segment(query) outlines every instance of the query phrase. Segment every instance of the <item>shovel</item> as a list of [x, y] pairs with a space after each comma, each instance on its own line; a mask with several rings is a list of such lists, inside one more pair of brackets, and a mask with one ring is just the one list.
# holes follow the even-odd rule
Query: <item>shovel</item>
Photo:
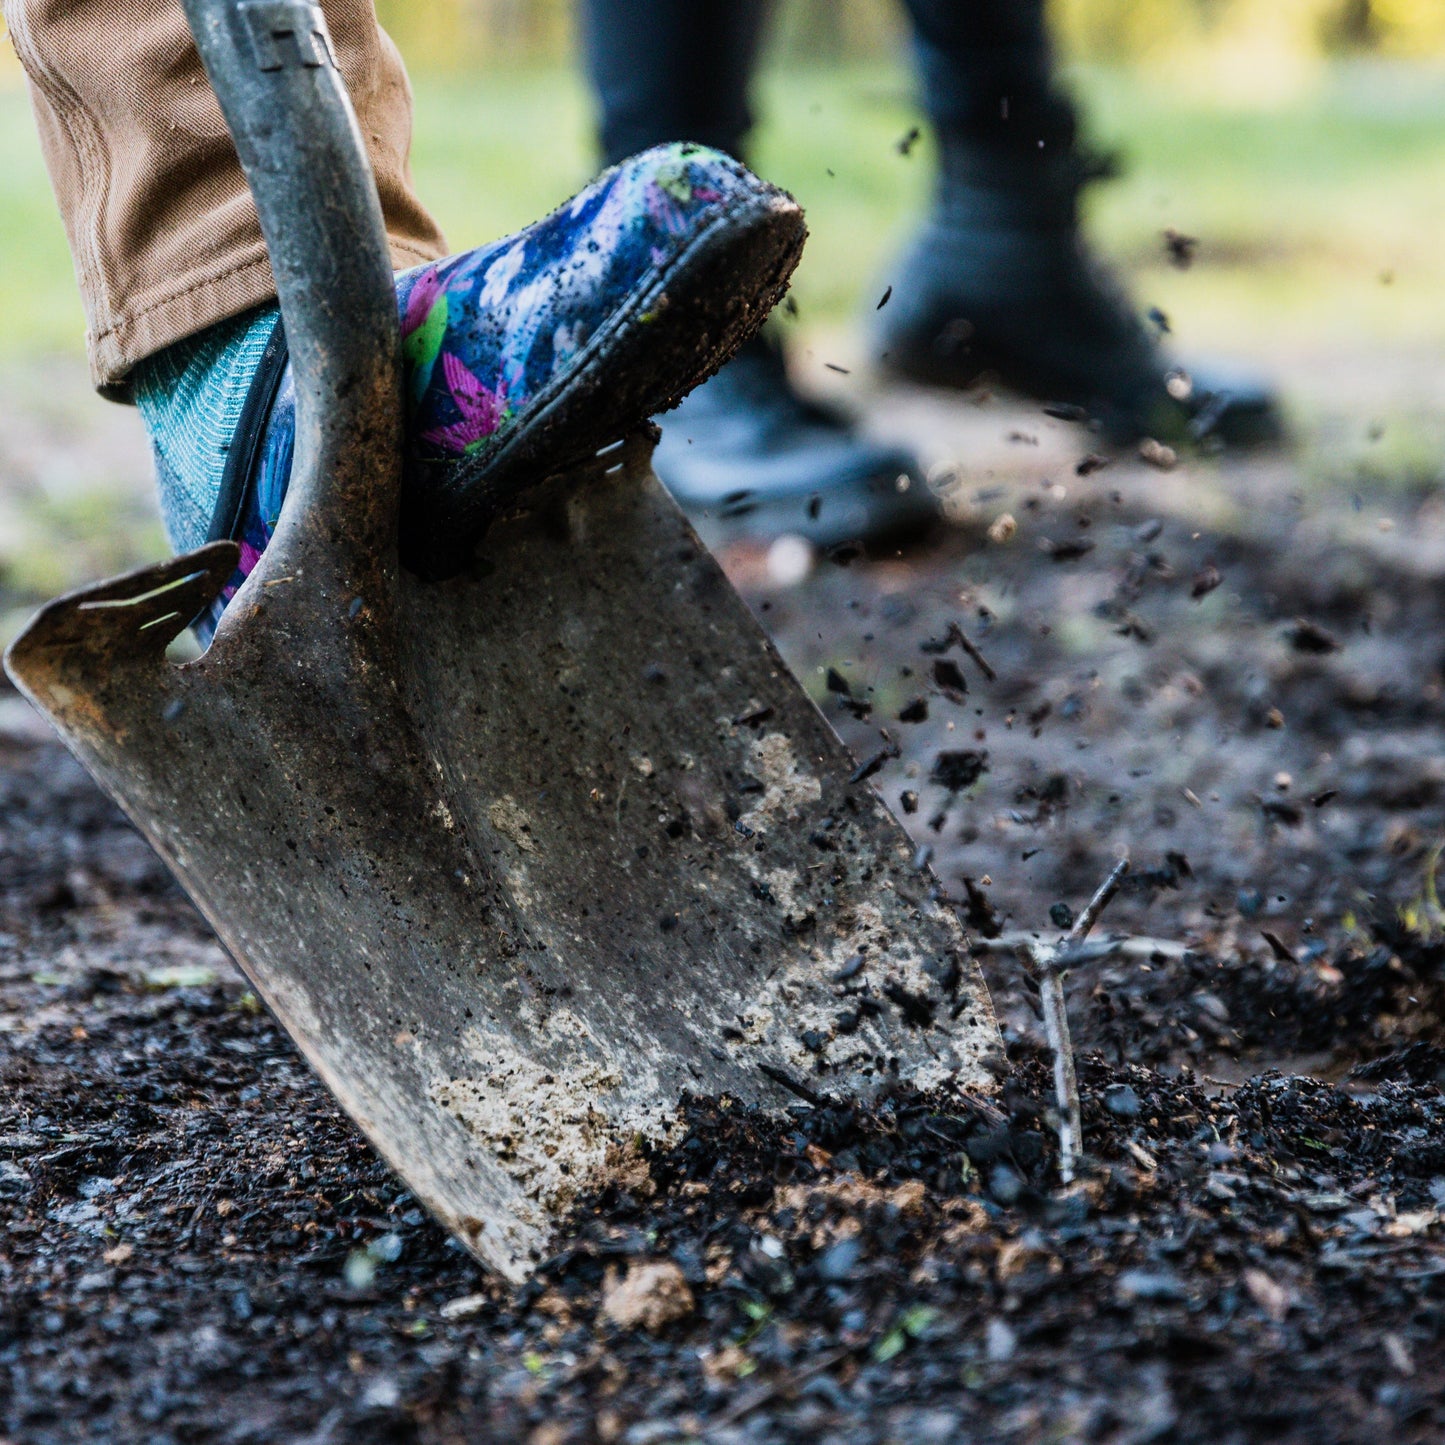
[[7, 653], [8, 673], [157, 850], [337, 1099], [418, 1198], [486, 1265], [519, 1280], [547, 1255], [569, 1204], [675, 1132], [683, 1093], [725, 1094], [770, 1108], [895, 1088], [989, 1088], [1000, 1044], [985, 987], [956, 920], [906, 839], [649, 470], [650, 439], [638, 436], [570, 474], [538, 480], [522, 513], [493, 526], [462, 576], [426, 584], [397, 565], [400, 411], [398, 318], [378, 196], [318, 7], [289, 0], [184, 0], [259, 207], [293, 358], [298, 410], [293, 481], [279, 529], [199, 660], [175, 664], [167, 646], [221, 591], [238, 551], [220, 542], [49, 603]]

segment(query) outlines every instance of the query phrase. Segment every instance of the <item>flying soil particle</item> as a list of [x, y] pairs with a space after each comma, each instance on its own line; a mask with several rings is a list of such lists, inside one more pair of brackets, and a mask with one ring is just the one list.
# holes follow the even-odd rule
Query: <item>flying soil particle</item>
[[933, 663], [931, 671], [933, 682], [946, 697], [957, 703], [964, 702], [967, 691], [967, 682], [961, 670], [953, 660], [941, 657]]
[[1189, 269], [1194, 260], [1200, 240], [1196, 237], [1181, 233], [1173, 228], [1167, 228], [1163, 234], [1166, 255], [1170, 263], [1178, 269]]
[[1201, 600], [1219, 587], [1224, 580], [1216, 564], [1208, 563], [1193, 579], [1190, 589], [1190, 597], [1196, 601]]
[[961, 791], [973, 785], [988, 771], [988, 753], [981, 750], [940, 751], [935, 757], [930, 775], [931, 781], [953, 792]]

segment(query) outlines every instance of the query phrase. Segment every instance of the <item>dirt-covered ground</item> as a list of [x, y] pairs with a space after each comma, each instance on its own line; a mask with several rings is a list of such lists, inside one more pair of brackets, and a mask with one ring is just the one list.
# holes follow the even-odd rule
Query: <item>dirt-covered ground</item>
[[[902, 1095], [865, 1114], [841, 1101], [766, 1119], [720, 1100], [691, 1101], [687, 1136], [619, 1189], [584, 1203], [558, 1255], [521, 1291], [493, 1283], [437, 1230], [338, 1112], [157, 863], [13, 694], [0, 695], [0, 1439], [10, 1442], [151, 1441], [861, 1442], [1432, 1441], [1445, 1435], [1445, 925], [1433, 877], [1444, 833], [1445, 489], [1429, 475], [1373, 486], [1358, 468], [1308, 473], [1286, 455], [1158, 468], [1131, 457], [1080, 465], [1098, 443], [1076, 427], [984, 400], [959, 409], [908, 392], [879, 408], [879, 423], [924, 432], [955, 525], [908, 557], [819, 559], [805, 578], [786, 556], [734, 546], [728, 566], [860, 758], [892, 751], [874, 779], [967, 919], [993, 990], [1013, 1066], [998, 1096], [959, 1104]], [[1096, 934], [1119, 944], [1072, 975], [1069, 1004], [1081, 1056], [1087, 1169], [1070, 1189], [1058, 1185], [1048, 1064], [1013, 935], [1061, 926], [1125, 852], [1133, 879]], [[15, 425], [0, 431], [11, 525], [86, 528], [50, 450]], [[31, 604], [45, 580], [22, 555], [0, 553], [0, 617]]]

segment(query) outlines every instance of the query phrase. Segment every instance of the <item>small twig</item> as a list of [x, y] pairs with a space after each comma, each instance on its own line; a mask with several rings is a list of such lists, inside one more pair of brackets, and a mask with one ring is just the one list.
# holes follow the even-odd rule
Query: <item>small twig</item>
[[830, 1100], [780, 1067], [769, 1063], [761, 1063], [758, 1067], [763, 1074], [788, 1091], [816, 1108], [828, 1107]]
[[737, 1423], [755, 1410], [768, 1403], [784, 1391], [793, 1391], [800, 1385], [830, 1370], [856, 1351], [851, 1348], [841, 1346], [792, 1376], [761, 1383], [746, 1393], [730, 1407], [708, 1423], [710, 1428], [721, 1428]]
[[1082, 1141], [1081, 1107], [1071, 1040], [1068, 1027], [1062, 968], [1058, 968], [1056, 955], [1041, 968], [1040, 989], [1044, 1027], [1053, 1055], [1055, 1091], [1059, 1110], [1059, 1169], [1062, 1182], [1067, 1185], [1073, 1181]]
[[1067, 935], [1069, 942], [1082, 942], [1092, 930], [1105, 909], [1117, 893], [1124, 877], [1129, 870], [1129, 863], [1126, 859], [1120, 861], [1079, 916]]
[[997, 673], [977, 646], [962, 629], [955, 624], [953, 630], [960, 647], [974, 662], [989, 682], [997, 681]]
[[1020, 948], [1038, 974], [1045, 1033], [1053, 1055], [1056, 1098], [1059, 1111], [1059, 1169], [1062, 1182], [1068, 1184], [1074, 1180], [1082, 1142], [1081, 1106], [1072, 1044], [1068, 1026], [1063, 979], [1067, 967], [1077, 960], [1077, 951], [1116, 894], [1130, 864], [1121, 859], [1061, 941], [1052, 945], [1029, 939]]
[[[1181, 942], [1144, 936], [1115, 935], [1094, 940], [1069, 950], [1069, 960], [1072, 966], [1113, 956], [1144, 962], [1155, 960], [1177, 961], [1191, 951], [1190, 946]], [[1043, 941], [1040, 935], [1026, 932], [1009, 932], [992, 939], [972, 938], [972, 951], [978, 956], [999, 956], [1014, 954]], [[1062, 946], [1067, 936], [1060, 933], [1050, 946]]]

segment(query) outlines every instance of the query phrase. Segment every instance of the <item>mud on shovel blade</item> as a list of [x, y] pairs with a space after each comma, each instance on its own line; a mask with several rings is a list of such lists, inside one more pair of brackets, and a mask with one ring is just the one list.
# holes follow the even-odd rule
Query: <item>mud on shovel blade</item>
[[625, 1159], [636, 1138], [665, 1138], [686, 1090], [781, 1106], [814, 1096], [870, 1095], [899, 1081], [943, 1087], [986, 1087], [999, 1040], [983, 983], [951, 912], [932, 901], [906, 837], [867, 786], [850, 784], [851, 761], [654, 478], [642, 437], [594, 465], [538, 486], [528, 512], [493, 528], [469, 572], [444, 584], [422, 584], [396, 566], [399, 408], [397, 323], [379, 204], [318, 9], [298, 4], [186, 0], [186, 8], [257, 198], [290, 339], [298, 394], [298, 440], [290, 501], [280, 529], [199, 661], [175, 666], [165, 648], [228, 578], [236, 550], [225, 542], [62, 598], [42, 610], [6, 656], [9, 673], [157, 849], [337, 1098], [418, 1197], [486, 1264], [519, 1279], [544, 1255], [568, 1203]]

